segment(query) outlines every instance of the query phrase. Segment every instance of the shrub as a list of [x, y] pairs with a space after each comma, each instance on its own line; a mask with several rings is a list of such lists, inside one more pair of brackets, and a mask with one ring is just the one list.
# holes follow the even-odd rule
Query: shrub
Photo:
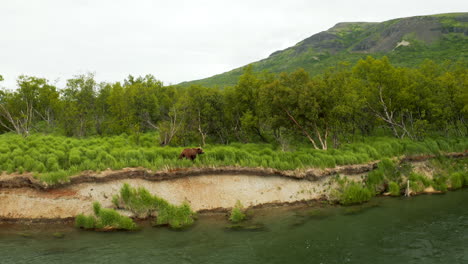
[[167, 224], [172, 228], [178, 229], [182, 228], [187, 227], [193, 224], [194, 220], [194, 213], [191, 209], [189, 204], [185, 201], [182, 205], [176, 206], [168, 204], [164, 206], [165, 207], [160, 206], [158, 212], [158, 216], [156, 219], [156, 225], [163, 225]]
[[434, 177], [432, 185], [433, 185], [434, 189], [444, 192], [447, 191], [448, 188], [446, 182], [447, 184], [447, 178], [445, 175], [441, 174], [435, 174]]
[[431, 180], [424, 176], [424, 175], [414, 172], [410, 172], [408, 179], [410, 182], [410, 186], [411, 190], [418, 193], [424, 191], [425, 188], [431, 186], [432, 184]]
[[102, 208], [98, 202], [93, 202], [93, 209], [95, 216], [86, 216], [80, 213], [75, 219], [75, 226], [79, 228], [90, 229], [104, 229], [127, 230], [136, 230], [138, 227], [131, 218], [121, 215], [117, 212], [115, 210]]
[[114, 210], [110, 209], [104, 209], [99, 207], [99, 211], [98, 218], [96, 226], [98, 228], [108, 228], [128, 230], [135, 230], [137, 227], [133, 220], [128, 217], [120, 215], [119, 213]]
[[22, 156], [15, 156], [14, 159], [14, 164], [16, 168], [21, 167], [19, 166], [23, 166], [24, 162], [24, 158], [22, 154], [20, 155]]
[[232, 209], [230, 215], [229, 220], [234, 223], [238, 223], [244, 220], [245, 220], [246, 216], [243, 212], [243, 207], [240, 201], [238, 199], [235, 205]]
[[389, 184], [389, 189], [390, 195], [395, 196], [400, 196], [400, 185], [399, 187], [398, 183], [391, 181]]
[[33, 170], [36, 172], [37, 172], [41, 173], [46, 171], [46, 167], [42, 162], [38, 161], [37, 161], [35, 165]]
[[75, 226], [78, 228], [90, 229], [95, 228], [96, 224], [96, 218], [93, 216], [86, 216], [83, 214], [79, 214], [75, 219]]
[[345, 205], [357, 204], [362, 203], [368, 201], [372, 198], [373, 194], [368, 188], [364, 187], [359, 183], [350, 181], [352, 182], [346, 182], [339, 196], [339, 203]]
[[112, 202], [118, 207], [126, 208], [137, 214], [144, 216], [151, 215], [155, 210], [157, 213], [157, 217], [153, 224], [158, 225], [168, 225], [172, 228], [183, 228], [192, 225], [196, 214], [191, 210], [190, 206], [186, 201], [179, 206], [172, 205], [164, 199], [155, 195], [151, 195], [145, 188], [139, 188], [137, 189], [133, 188], [128, 184], [124, 184], [120, 191], [120, 197], [117, 195], [113, 197]]
[[468, 172], [466, 171], [462, 172], [461, 172], [463, 176], [464, 182], [465, 187], [467, 184], [468, 186]]
[[396, 182], [400, 180], [401, 176], [401, 172], [402, 166], [397, 167], [394, 161], [387, 158], [383, 158], [381, 162], [378, 163], [378, 168], [368, 173], [366, 180], [366, 185], [370, 190], [374, 192], [379, 193], [384, 191], [383, 186], [384, 183], [390, 181]]
[[99, 202], [94, 202], [93, 205], [93, 211], [96, 216], [98, 216], [100, 212], [101, 208], [101, 206]]
[[384, 173], [381, 169], [377, 169], [368, 173], [366, 180], [366, 184], [372, 191], [377, 192], [377, 189], [383, 184], [385, 179]]
[[69, 161], [70, 165], [75, 165], [80, 163], [81, 161], [81, 154], [79, 150], [75, 148], [74, 148], [70, 150], [69, 155]]
[[30, 172], [33, 171], [36, 163], [34, 159], [28, 155], [27, 154], [24, 158], [24, 166], [25, 170]]
[[8, 174], [15, 172], [15, 167], [14, 163], [10, 160], [8, 160], [4, 165], [4, 170], [6, 170]]
[[463, 186], [464, 178], [462, 172], [455, 172], [450, 175], [450, 181], [452, 190], [453, 189], [458, 189], [462, 187]]
[[46, 162], [46, 166], [49, 172], [50, 171], [56, 171], [60, 169], [59, 166], [57, 158], [53, 156], [52, 156], [48, 158]]
[[48, 172], [40, 174], [38, 176], [39, 179], [49, 184], [56, 184], [62, 182], [67, 182], [69, 179], [69, 174], [68, 172], [63, 170], [59, 170], [59, 171], [52, 172]]
[[120, 194], [122, 199], [125, 203], [129, 203], [128, 202], [132, 194], [130, 185], [128, 183], [124, 183], [120, 191]]

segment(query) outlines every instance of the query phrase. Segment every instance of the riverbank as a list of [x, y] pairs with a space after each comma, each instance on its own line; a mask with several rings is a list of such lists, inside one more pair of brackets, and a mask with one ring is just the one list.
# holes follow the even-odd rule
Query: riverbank
[[[201, 213], [206, 212], [224, 212], [233, 206], [238, 199], [245, 207], [257, 207], [273, 205], [303, 203], [316, 200], [330, 200], [333, 193], [337, 188], [336, 175], [346, 178], [351, 181], [360, 182], [365, 180], [366, 174], [378, 168], [378, 160], [364, 164], [341, 166], [335, 168], [286, 171], [258, 168], [238, 168], [234, 167], [179, 169], [155, 172], [141, 168], [128, 168], [116, 171], [109, 170], [99, 173], [87, 172], [71, 177], [70, 181], [53, 185], [49, 185], [34, 178], [31, 174], [19, 175], [12, 174], [8, 175], [4, 174], [0, 176], [0, 220], [5, 221], [66, 221], [72, 219], [80, 213], [88, 214], [92, 213], [92, 203], [97, 200], [104, 207], [113, 207], [112, 200], [113, 195], [117, 194], [125, 182], [134, 187], [142, 187], [174, 204], [180, 204], [186, 200], [193, 210]], [[428, 165], [428, 160], [435, 157], [430, 155], [403, 157], [399, 159], [399, 163], [410, 163], [415, 171], [430, 178], [433, 172]], [[463, 158], [468, 156], [468, 152], [444, 154], [450, 158]], [[119, 211], [123, 214], [134, 217], [129, 211]], [[432, 192], [430, 188], [418, 193]]]
[[[72, 263], [145, 263], [149, 262], [174, 263], [305, 263], [392, 263], [396, 261], [400, 263], [466, 263], [468, 259], [466, 252], [466, 238], [468, 234], [468, 207], [461, 206], [468, 198], [468, 187], [442, 195], [426, 195], [407, 198], [376, 197], [370, 202], [375, 206], [359, 209], [367, 205], [346, 207], [318, 203], [314, 208], [290, 206], [253, 210], [254, 216], [252, 221], [263, 224], [264, 228], [254, 231], [236, 230], [226, 229], [229, 223], [225, 214], [201, 214], [195, 224], [187, 229], [175, 231], [168, 228], [153, 228], [149, 221], [136, 221], [143, 228], [140, 232], [90, 232], [75, 228], [72, 223], [62, 224], [47, 223], [27, 225], [20, 223], [0, 223], [0, 252], [2, 263], [62, 263], [64, 259]], [[319, 218], [309, 213], [317, 210], [318, 205], [323, 213]], [[60, 232], [63, 237], [54, 236]]]

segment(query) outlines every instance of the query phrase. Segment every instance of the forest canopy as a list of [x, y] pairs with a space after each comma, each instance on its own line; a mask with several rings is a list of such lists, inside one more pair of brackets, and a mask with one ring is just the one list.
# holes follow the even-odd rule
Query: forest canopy
[[228, 144], [232, 142], [253, 143], [274, 143], [284, 147], [294, 143], [307, 144], [316, 149], [325, 149], [336, 147], [357, 137], [390, 135], [394, 137], [421, 140], [428, 136], [466, 136], [468, 132], [467, 120], [468, 112], [468, 69], [461, 63], [445, 63], [440, 65], [428, 60], [415, 68], [394, 67], [386, 57], [379, 59], [368, 57], [353, 65], [342, 63], [320, 75], [312, 76], [302, 69], [289, 73], [274, 74], [266, 73], [254, 73], [252, 66], [247, 66], [236, 85], [222, 89], [193, 85], [189, 87], [167, 86], [153, 76], [136, 77], [130, 76], [122, 82], [108, 83], [96, 83], [93, 74], [80, 75], [68, 80], [65, 87], [56, 87], [43, 77], [21, 76], [17, 78], [17, 90], [0, 90], [0, 133], [10, 132], [27, 136], [33, 132], [79, 137], [130, 134], [138, 138], [141, 133], [158, 132], [160, 145], [184, 146], [192, 144], [203, 145], [210, 143]]

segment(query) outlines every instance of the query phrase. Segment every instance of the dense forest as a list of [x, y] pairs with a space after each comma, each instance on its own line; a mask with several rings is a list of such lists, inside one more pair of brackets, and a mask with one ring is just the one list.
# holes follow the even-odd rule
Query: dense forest
[[261, 142], [278, 144], [284, 149], [291, 144], [307, 144], [316, 149], [335, 148], [358, 137], [376, 135], [391, 135], [397, 138], [420, 140], [429, 135], [456, 136], [466, 136], [468, 128], [468, 69], [461, 64], [447, 62], [441, 66], [428, 60], [416, 68], [394, 67], [386, 57], [379, 59], [369, 57], [353, 65], [342, 63], [320, 75], [312, 77], [302, 69], [277, 75], [266, 73], [256, 74], [250, 66], [245, 68], [243, 74], [236, 85], [222, 89], [204, 87], [196, 85], [188, 87], [166, 86], [152, 75], [141, 77], [130, 76], [122, 82], [108, 83], [96, 83], [93, 74], [80, 75], [68, 80], [65, 87], [55, 87], [47, 79], [30, 76], [20, 76], [17, 80], [18, 87], [14, 90], [3, 89], [0, 93], [0, 118], [1, 132], [12, 132], [26, 136], [35, 132], [78, 137], [86, 137], [96, 135], [119, 135], [123, 133], [135, 136], [137, 141], [141, 133], [155, 131], [159, 134], [159, 145], [185, 146], [212, 143], [227, 144], [231, 142]]

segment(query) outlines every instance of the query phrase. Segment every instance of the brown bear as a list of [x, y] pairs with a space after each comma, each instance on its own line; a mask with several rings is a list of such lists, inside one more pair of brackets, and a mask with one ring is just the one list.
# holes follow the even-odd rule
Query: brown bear
[[200, 148], [188, 148], [183, 150], [179, 157], [179, 159], [185, 158], [194, 161], [197, 155], [200, 154], [204, 154], [203, 150]]

